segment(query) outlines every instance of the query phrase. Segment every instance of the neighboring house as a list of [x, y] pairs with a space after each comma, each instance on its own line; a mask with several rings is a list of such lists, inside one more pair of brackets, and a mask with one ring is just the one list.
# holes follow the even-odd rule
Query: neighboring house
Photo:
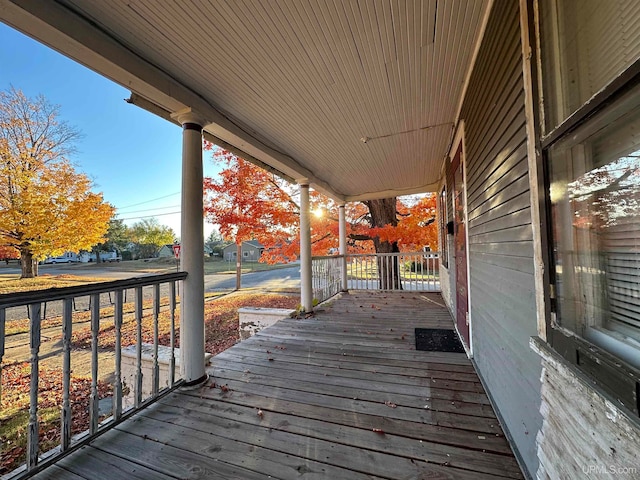
[[[158, 258], [176, 257], [175, 256], [173, 249], [174, 244], [166, 244], [161, 247], [158, 253]], [[204, 255], [211, 256], [212, 252], [211, 248], [206, 245], [204, 247]]]
[[158, 257], [160, 258], [173, 257], [175, 256], [173, 250], [173, 244], [166, 244], [161, 247], [158, 253]]
[[[247, 241], [242, 243], [242, 261], [255, 262], [259, 260], [265, 247], [256, 240]], [[223, 248], [223, 259], [226, 261], [234, 260], [237, 255], [237, 245], [234, 243], [230, 243]]]

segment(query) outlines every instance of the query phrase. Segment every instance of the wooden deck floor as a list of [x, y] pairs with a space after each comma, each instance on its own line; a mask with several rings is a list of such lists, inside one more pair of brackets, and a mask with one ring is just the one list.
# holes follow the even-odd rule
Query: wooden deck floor
[[239, 479], [446, 479], [523, 478], [472, 366], [464, 354], [415, 351], [414, 328], [452, 328], [452, 321], [438, 294], [395, 293], [356, 293], [342, 297], [310, 319], [283, 321], [213, 358], [210, 382], [206, 387], [172, 394], [41, 474], [37, 478], [76, 479], [184, 478]]

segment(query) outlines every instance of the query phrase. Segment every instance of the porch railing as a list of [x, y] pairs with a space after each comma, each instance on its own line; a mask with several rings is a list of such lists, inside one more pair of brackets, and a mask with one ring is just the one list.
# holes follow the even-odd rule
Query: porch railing
[[387, 291], [394, 290], [417, 291], [440, 291], [439, 260], [439, 252], [414, 252], [406, 253], [350, 254], [346, 256], [346, 262], [344, 256], [314, 257], [312, 261], [312, 275], [314, 299], [320, 302], [330, 298], [344, 288], [342, 272], [346, 267], [346, 290], [380, 290]]
[[[29, 360], [30, 378], [28, 422], [26, 426], [27, 440], [25, 464], [3, 478], [20, 479], [29, 477], [111, 428], [181, 384], [175, 374], [175, 324], [178, 282], [186, 278], [186, 271], [123, 280], [21, 293], [0, 295], [0, 364], [7, 355], [5, 332], [28, 321], [28, 336]], [[61, 336], [61, 352], [47, 353], [48, 363], [52, 356], [59, 361], [62, 371], [59, 437], [59, 446], [43, 453], [39, 436], [41, 429], [38, 400], [40, 383], [42, 331], [46, 327], [48, 337], [56, 334], [56, 324]], [[91, 380], [88, 398], [88, 430], [77, 435], [73, 428], [72, 397], [72, 335], [81, 322], [89, 324], [81, 330], [90, 346]], [[98, 387], [110, 386], [99, 378], [99, 339], [109, 334], [113, 340], [114, 366], [111, 385], [112, 393], [106, 394]], [[135, 343], [130, 347], [132, 359], [131, 386], [124, 384], [122, 359], [123, 327], [127, 329], [127, 338], [135, 337]], [[164, 388], [160, 388], [159, 348], [168, 348], [168, 370]], [[143, 348], [150, 349], [151, 382], [143, 394]], [[159, 324], [161, 315], [164, 330], [163, 335], [167, 347], [159, 347]], [[152, 345], [143, 345], [143, 322], [146, 336]], [[48, 307], [47, 324], [43, 327], [43, 314]], [[0, 401], [2, 398], [2, 383], [0, 378]], [[133, 302], [125, 301], [128, 293]], [[24, 319], [25, 306], [29, 317]], [[132, 406], [123, 406], [123, 399]], [[87, 411], [80, 413], [86, 417]], [[2, 363], [3, 369], [9, 366]]]
[[344, 260], [344, 256], [324, 256], [322, 257], [312, 257], [312, 281], [313, 297], [315, 301], [322, 302], [330, 298], [342, 290], [342, 272]]
[[349, 254], [346, 263], [348, 282], [348, 289], [359, 290], [377, 290], [440, 291], [439, 264], [439, 252], [413, 252], [406, 253]]

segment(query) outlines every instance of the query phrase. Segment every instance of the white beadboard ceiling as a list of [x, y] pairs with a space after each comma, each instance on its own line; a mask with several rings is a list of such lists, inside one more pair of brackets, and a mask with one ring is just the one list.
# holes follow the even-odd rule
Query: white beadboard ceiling
[[434, 190], [439, 179], [442, 163], [450, 148], [455, 120], [490, 0], [108, 0], [0, 0], [0, 19], [131, 89], [134, 103], [166, 117], [189, 106], [203, 117], [206, 132], [294, 179], [308, 178], [315, 187], [344, 201]]

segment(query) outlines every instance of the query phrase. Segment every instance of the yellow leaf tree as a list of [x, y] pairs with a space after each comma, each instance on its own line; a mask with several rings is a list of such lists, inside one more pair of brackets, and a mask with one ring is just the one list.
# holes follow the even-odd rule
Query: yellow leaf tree
[[86, 175], [76, 172], [67, 156], [73, 151], [74, 141], [78, 139], [79, 132], [59, 118], [59, 107], [51, 105], [42, 95], [30, 100], [20, 90], [12, 89], [0, 92], [0, 246], [15, 248], [20, 252], [23, 278], [37, 277], [37, 261], [46, 257], [60, 255], [67, 251], [87, 250], [103, 239], [108, 227], [108, 222], [114, 213], [114, 208], [103, 200], [102, 195], [91, 191], [92, 183]]

